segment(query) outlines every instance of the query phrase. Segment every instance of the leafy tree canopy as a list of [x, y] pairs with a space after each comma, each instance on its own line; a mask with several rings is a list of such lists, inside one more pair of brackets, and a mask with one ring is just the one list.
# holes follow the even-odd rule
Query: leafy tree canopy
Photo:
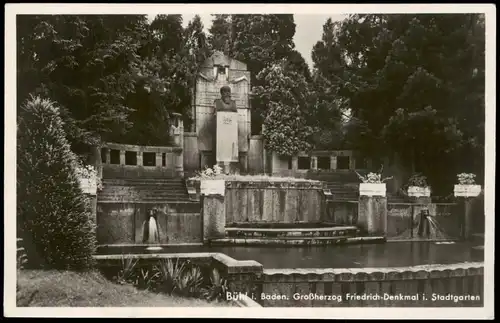
[[[417, 163], [416, 167], [427, 167], [426, 171], [439, 173], [444, 169], [450, 171], [450, 164], [460, 167], [473, 167], [477, 170], [482, 169], [484, 142], [484, 17], [474, 14], [370, 15], [352, 15], [340, 22], [327, 21], [324, 27], [323, 39], [314, 46], [313, 57], [315, 68], [319, 74], [335, 84], [335, 94], [353, 116], [349, 138], [360, 148], [375, 154], [386, 154], [392, 151], [400, 154], [407, 165]], [[465, 154], [472, 157], [466, 159], [477, 161], [476, 167], [458, 159]]]
[[74, 150], [97, 143], [102, 140], [144, 144], [165, 144], [168, 139], [169, 122], [172, 112], [182, 113], [189, 122], [188, 108], [191, 102], [192, 88], [198, 65], [209, 54], [200, 18], [196, 16], [184, 30], [181, 15], [158, 15], [150, 23], [145, 15], [24, 15], [18, 17], [18, 101], [23, 102], [31, 92], [41, 94], [60, 104], [66, 131]]

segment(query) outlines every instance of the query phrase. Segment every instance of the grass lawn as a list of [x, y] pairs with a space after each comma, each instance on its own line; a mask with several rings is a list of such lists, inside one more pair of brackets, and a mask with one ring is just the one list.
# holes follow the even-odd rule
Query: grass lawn
[[131, 307], [135, 306], [140, 307], [221, 307], [236, 306], [231, 303], [221, 302], [208, 302], [203, 300], [178, 297], [139, 290], [132, 286], [115, 284], [105, 278], [97, 272], [78, 273], [67, 271], [17, 270], [18, 289], [17, 294], [17, 307], [24, 307]]

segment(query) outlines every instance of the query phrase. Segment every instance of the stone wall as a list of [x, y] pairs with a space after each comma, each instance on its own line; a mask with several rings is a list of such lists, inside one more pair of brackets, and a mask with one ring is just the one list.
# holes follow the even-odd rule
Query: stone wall
[[473, 219], [474, 219], [472, 223], [472, 231], [475, 233], [484, 233], [485, 231], [485, 212], [484, 197], [484, 193], [482, 193], [476, 198], [472, 201], [472, 205], [471, 210]]
[[320, 222], [323, 218], [322, 213], [324, 209], [325, 201], [322, 184], [313, 182], [249, 182], [235, 181], [226, 183], [225, 201], [226, 213], [226, 224], [242, 222], [252, 222], [256, 223], [263, 222], [285, 223], [302, 222]]
[[[265, 269], [262, 276], [262, 293], [276, 299], [269, 299], [259, 300], [264, 307], [412, 307], [462, 307], [483, 306], [484, 263], [464, 263], [449, 265], [433, 265], [387, 268], [298, 269]], [[437, 298], [437, 296], [444, 297], [448, 294], [463, 298], [456, 301]], [[353, 294], [362, 297], [372, 296], [372, 299], [354, 298]], [[463, 297], [469, 297], [468, 301]]]
[[271, 163], [270, 168], [273, 175], [302, 177], [306, 177], [310, 173], [316, 174], [342, 171], [363, 170], [372, 166], [369, 160], [365, 162], [353, 151], [349, 150], [341, 150], [321, 151], [313, 151], [308, 154], [299, 154], [295, 156], [289, 157], [280, 156], [275, 153], [272, 153]]
[[[227, 281], [228, 290], [234, 299], [245, 295], [246, 299], [252, 300], [266, 307], [480, 307], [484, 305], [484, 262], [461, 263], [446, 265], [427, 265], [403, 267], [317, 269], [264, 269], [260, 263], [252, 260], [237, 260], [221, 253], [204, 253], [151, 254], [131, 255], [127, 257], [139, 258], [139, 266], [151, 266], [161, 259], [170, 259], [188, 260], [193, 263], [216, 268]], [[94, 257], [101, 268], [121, 267], [122, 255], [98, 255]]]
[[326, 207], [324, 222], [328, 222], [333, 223], [340, 225], [356, 225], [358, 220], [358, 202], [348, 201], [336, 201], [330, 200], [325, 203]]
[[258, 135], [254, 135], [256, 136], [251, 136], [249, 144], [248, 159], [248, 173], [253, 174], [264, 174], [264, 152], [263, 141], [262, 136]]
[[109, 202], [101, 202], [97, 204], [97, 237], [99, 245], [138, 244], [143, 244], [143, 224], [146, 219], [148, 210], [152, 208], [156, 208], [160, 211], [157, 217], [157, 221], [159, 228], [159, 232], [160, 244], [202, 243], [202, 219], [199, 211], [190, 212], [187, 210], [183, 209], [183, 205], [172, 203]]
[[[172, 177], [183, 176], [183, 147], [153, 146], [146, 146], [130, 145], [111, 143], [105, 143], [102, 148], [102, 174], [103, 178], [145, 178]], [[149, 154], [152, 157], [149, 164], [145, 158], [145, 154]]]
[[198, 141], [197, 134], [193, 132], [184, 132], [184, 170], [191, 173], [200, 169], [200, 158], [198, 148]]

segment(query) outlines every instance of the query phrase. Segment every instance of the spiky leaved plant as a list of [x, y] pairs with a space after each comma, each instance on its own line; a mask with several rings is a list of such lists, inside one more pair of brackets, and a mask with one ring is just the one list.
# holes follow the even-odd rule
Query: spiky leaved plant
[[202, 293], [205, 299], [212, 301], [216, 300], [218, 301], [225, 300], [228, 290], [227, 279], [226, 281], [215, 267], [210, 274], [210, 282], [208, 286], [202, 289]]

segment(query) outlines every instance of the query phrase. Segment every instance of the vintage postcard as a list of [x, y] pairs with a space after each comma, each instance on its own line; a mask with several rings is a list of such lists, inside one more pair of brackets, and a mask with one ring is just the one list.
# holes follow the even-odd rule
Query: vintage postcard
[[5, 8], [6, 31], [5, 62], [5, 245], [4, 308], [6, 317], [148, 317], [363, 318], [493, 318], [494, 252], [496, 13], [494, 5], [457, 4], [393, 5], [163, 4], [7, 4]]

